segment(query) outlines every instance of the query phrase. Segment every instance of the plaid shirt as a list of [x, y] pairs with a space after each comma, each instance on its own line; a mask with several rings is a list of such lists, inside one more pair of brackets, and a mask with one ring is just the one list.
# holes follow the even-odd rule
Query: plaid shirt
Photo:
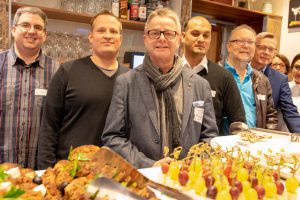
[[59, 63], [47, 56], [40, 53], [39, 57], [34, 63], [27, 65], [15, 54], [14, 47], [1, 53], [0, 54], [0, 136], [0, 163], [7, 162], [19, 163], [24, 167], [36, 168], [36, 155], [38, 139], [42, 110], [43, 101], [45, 97], [50, 80], [58, 68], [59, 67]]

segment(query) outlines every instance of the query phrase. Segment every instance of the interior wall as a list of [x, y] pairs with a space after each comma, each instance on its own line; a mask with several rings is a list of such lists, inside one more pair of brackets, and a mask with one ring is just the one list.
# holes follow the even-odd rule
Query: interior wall
[[293, 58], [297, 53], [300, 53], [300, 41], [300, 28], [296, 30], [295, 28], [294, 32], [291, 32], [291, 29], [289, 33], [288, 24], [288, 23], [289, 1], [287, 0], [254, 0], [253, 5], [253, 9], [261, 11], [263, 6], [263, 3], [267, 2], [271, 2], [272, 3], [273, 13], [274, 14], [282, 16], [281, 38], [280, 41], [280, 53], [284, 54], [288, 57], [291, 62]]
[[288, 25], [288, 17], [289, 5], [289, 1], [284, 0], [280, 0], [283, 1], [283, 5], [282, 7], [281, 14], [283, 17], [281, 32], [281, 42], [280, 40], [281, 46], [280, 53], [282, 53], [286, 55], [289, 58], [290, 62], [291, 62], [293, 58], [296, 54], [300, 53], [300, 28], [294, 30], [299, 32], [289, 32]]

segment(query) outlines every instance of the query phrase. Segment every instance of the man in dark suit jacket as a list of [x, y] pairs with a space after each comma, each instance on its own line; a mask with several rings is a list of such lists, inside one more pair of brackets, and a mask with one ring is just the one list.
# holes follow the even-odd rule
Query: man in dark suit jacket
[[211, 87], [211, 93], [213, 100], [216, 119], [219, 130], [219, 135], [227, 135], [228, 133], [224, 129], [224, 117], [226, 117], [229, 124], [225, 123], [225, 127], [234, 122], [242, 122], [246, 123], [245, 113], [240, 94], [234, 79], [231, 73], [222, 67], [207, 59], [206, 55], [210, 47], [211, 37], [211, 25], [208, 20], [201, 16], [197, 16], [191, 18], [185, 25], [183, 35], [183, 43], [184, 51], [183, 62], [188, 68], [192, 68], [194, 72], [198, 74], [207, 80]]
[[209, 84], [206, 80], [195, 74], [189, 69], [183, 67], [181, 59], [175, 55], [180, 43], [180, 23], [176, 13], [166, 8], [156, 10], [151, 13], [145, 26], [144, 41], [146, 52], [143, 64], [126, 74], [119, 76], [115, 84], [113, 96], [102, 138], [103, 144], [111, 148], [126, 159], [137, 168], [142, 168], [154, 166], [158, 166], [164, 162], [171, 162], [170, 158], [164, 158], [164, 146], [168, 147], [171, 151], [178, 146], [182, 146], [181, 158], [185, 157], [190, 147], [206, 138], [210, 138], [216, 136], [218, 132], [215, 117]]
[[277, 42], [273, 34], [267, 32], [263, 32], [257, 35], [256, 44], [256, 49], [255, 54], [251, 62], [252, 67], [263, 72], [268, 78], [271, 84], [272, 90], [272, 95], [275, 109], [280, 109], [282, 113], [284, 122], [285, 122], [290, 132], [295, 133], [300, 133], [300, 117], [296, 107], [293, 103], [291, 96], [291, 92], [288, 84], [288, 80], [287, 76], [273, 69], [269, 65], [276, 52]]

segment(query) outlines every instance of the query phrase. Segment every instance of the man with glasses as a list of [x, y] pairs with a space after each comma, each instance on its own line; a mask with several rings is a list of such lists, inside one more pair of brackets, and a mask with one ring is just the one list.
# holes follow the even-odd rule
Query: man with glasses
[[256, 48], [254, 56], [251, 62], [251, 66], [256, 69], [263, 72], [268, 78], [271, 84], [272, 90], [272, 95], [274, 103], [274, 108], [277, 109], [279, 118], [280, 120], [278, 130], [284, 130], [284, 124], [282, 121], [282, 117], [290, 132], [295, 133], [300, 133], [300, 117], [296, 107], [293, 103], [291, 95], [291, 91], [288, 82], [288, 77], [285, 75], [273, 69], [270, 65], [274, 56], [275, 56], [277, 49], [277, 42], [275, 38], [274, 34], [267, 32], [262, 32], [257, 35], [256, 40]]
[[43, 102], [47, 92], [49, 82], [59, 66], [58, 62], [47, 56], [42, 53], [41, 47], [45, 40], [47, 35], [46, 31], [47, 17], [43, 11], [34, 7], [23, 7], [18, 9], [14, 17], [11, 33], [14, 38], [14, 42], [12, 46], [9, 50], [5, 51], [0, 54], [0, 82], [1, 80], [0, 92], [0, 163], [7, 162], [17, 163], [25, 167], [36, 168], [36, 156]]
[[104, 10], [93, 17], [90, 23], [90, 31], [88, 37], [93, 51], [91, 55], [65, 63], [59, 69], [51, 82], [45, 103], [42, 123], [41, 126], [38, 150], [38, 169], [44, 169], [53, 165], [58, 161], [68, 158], [70, 148], [91, 144], [102, 147], [101, 136], [104, 126], [113, 91], [113, 86], [117, 77], [121, 74], [126, 73], [130, 69], [118, 64], [117, 57], [122, 41], [122, 24], [118, 18], [108, 11]]
[[164, 162], [169, 162], [172, 160], [168, 157], [164, 158], [166, 146], [172, 152], [176, 147], [182, 146], [181, 158], [185, 156], [191, 146], [203, 140], [216, 136], [218, 132], [216, 124], [212, 100], [210, 92], [211, 90], [208, 82], [187, 68], [183, 67], [181, 60], [176, 54], [181, 40], [181, 29], [179, 20], [176, 13], [166, 8], [154, 10], [148, 18], [145, 26], [144, 37], [144, 41], [146, 52], [143, 64], [134, 69], [126, 74], [120, 76], [115, 83], [114, 92], [102, 138], [104, 145], [108, 146], [121, 155], [137, 168], [141, 168], [154, 166], [158, 166]]
[[[208, 20], [201, 16], [191, 17], [185, 25], [183, 35], [183, 44], [184, 50], [183, 63], [190, 68], [196, 73], [207, 80], [210, 84], [217, 124], [219, 129], [219, 135], [226, 135], [229, 133], [223, 128], [234, 122], [246, 122], [243, 104], [239, 92], [232, 74], [215, 63], [207, 59], [206, 55], [210, 47], [211, 39], [211, 25]], [[228, 119], [228, 125], [226, 122], [224, 119]]]
[[256, 38], [256, 34], [254, 30], [250, 27], [246, 25], [241, 25], [232, 30], [229, 38], [229, 42], [227, 43], [228, 57], [224, 64], [226, 69], [233, 74], [235, 80], [240, 92], [245, 110], [247, 123], [248, 127], [256, 127], [270, 129], [277, 129], [277, 113], [273, 106], [272, 92], [270, 84], [267, 78], [260, 72], [252, 68], [249, 62], [254, 57]]

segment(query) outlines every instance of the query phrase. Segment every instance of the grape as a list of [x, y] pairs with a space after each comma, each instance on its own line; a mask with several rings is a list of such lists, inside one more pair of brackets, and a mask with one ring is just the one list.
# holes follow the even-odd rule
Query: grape
[[180, 185], [185, 186], [187, 183], [189, 179], [188, 172], [185, 170], [181, 170], [179, 173], [178, 178]]
[[295, 193], [299, 185], [299, 183], [296, 177], [295, 176], [291, 176], [293, 177], [288, 177], [290, 178], [286, 179], [285, 184], [287, 191], [291, 193]]
[[178, 179], [179, 169], [179, 165], [174, 163], [175, 164], [170, 164], [169, 169], [169, 175], [171, 180], [176, 180]]
[[233, 200], [238, 200], [238, 199], [240, 192], [238, 188], [234, 186], [232, 188], [231, 186], [230, 192], [232, 199]]
[[230, 176], [230, 175], [232, 168], [230, 165], [228, 165], [224, 168], [223, 173], [228, 179]]
[[258, 179], [256, 177], [252, 177], [254, 178], [251, 178], [251, 185], [253, 188], [257, 188], [256, 187], [258, 184]]
[[163, 163], [161, 166], [162, 173], [165, 174], [168, 172], [169, 168], [169, 164], [167, 163]]
[[225, 186], [223, 186], [220, 180], [216, 180], [218, 181], [215, 181], [214, 186], [217, 187], [218, 191], [220, 191], [227, 186], [223, 185]]
[[242, 182], [248, 180], [249, 174], [248, 170], [244, 168], [240, 168], [242, 169], [239, 169], [237, 175], [237, 179]]
[[281, 181], [277, 180], [275, 183], [277, 188], [277, 194], [279, 195], [283, 194], [284, 190], [284, 185]]
[[193, 159], [189, 167], [190, 172], [191, 171], [194, 171], [198, 174], [201, 170], [202, 169], [201, 160], [201, 159], [197, 157]]
[[246, 200], [258, 200], [258, 195], [255, 189], [251, 188], [246, 191], [245, 192], [245, 196]]
[[222, 191], [217, 193], [216, 200], [232, 200], [230, 193], [226, 190], [222, 190]]
[[262, 185], [257, 185], [255, 188], [256, 191], [258, 195], [258, 199], [263, 199], [265, 195], [265, 191], [264, 187], [260, 186]]
[[276, 186], [274, 182], [268, 182], [265, 184], [266, 196], [266, 197], [271, 198], [272, 198], [276, 195], [277, 191], [277, 190]]
[[275, 182], [279, 180], [279, 176], [278, 172], [274, 171], [273, 173], [273, 177]]
[[251, 183], [249, 181], [245, 181], [241, 184], [243, 185], [243, 190], [246, 191], [251, 188]]
[[190, 182], [190, 183], [192, 186], [195, 182], [197, 178], [197, 173], [195, 171], [191, 170], [189, 172], [188, 170], [188, 175]]
[[212, 175], [208, 175], [205, 179], [206, 187], [208, 188], [214, 184], [215, 182], [215, 180], [213, 176]]
[[233, 183], [233, 186], [237, 187], [239, 189], [240, 193], [243, 191], [243, 187], [241, 182], [237, 180]]
[[203, 190], [204, 190], [206, 186], [205, 187], [205, 182], [203, 178], [201, 177], [197, 179], [194, 185], [194, 187], [196, 194], [200, 195]]
[[217, 188], [214, 186], [212, 186], [208, 188], [206, 193], [206, 197], [213, 199], [215, 199], [218, 191], [217, 192]]
[[42, 184], [42, 178], [36, 175], [33, 179], [33, 183], [35, 183], [39, 185]]

